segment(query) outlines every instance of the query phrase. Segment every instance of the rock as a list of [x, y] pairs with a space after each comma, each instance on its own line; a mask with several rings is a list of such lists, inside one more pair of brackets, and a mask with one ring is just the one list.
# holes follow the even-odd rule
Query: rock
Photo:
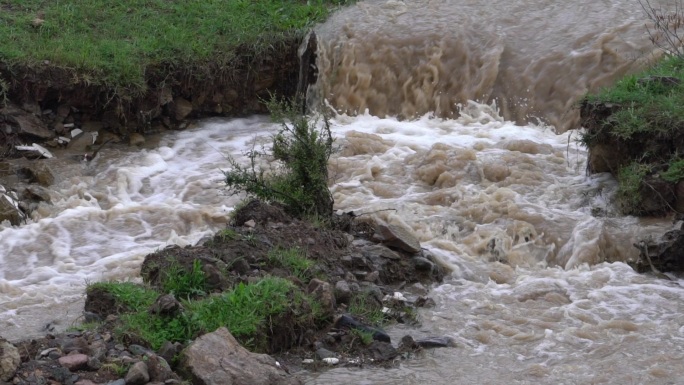
[[421, 248], [420, 244], [417, 238], [407, 230], [401, 227], [393, 225], [388, 225], [380, 224], [376, 230], [376, 234], [381, 239], [383, 243], [391, 247], [395, 248], [414, 254], [420, 252]]
[[157, 382], [164, 382], [170, 380], [181, 380], [171, 369], [167, 361], [163, 358], [154, 354], [149, 354], [146, 361], [150, 378], [150, 381]]
[[6, 121], [13, 122], [19, 126], [20, 133], [32, 135], [44, 139], [49, 139], [55, 136], [54, 132], [50, 131], [44, 123], [39, 118], [32, 114], [22, 110], [12, 104], [8, 104], [4, 108], [0, 109], [0, 115], [4, 115]]
[[165, 341], [162, 345], [157, 353], [168, 362], [172, 360], [182, 349], [182, 344], [177, 342], [173, 343], [169, 341]]
[[175, 115], [176, 120], [180, 121], [185, 119], [193, 111], [193, 107], [191, 102], [181, 97], [174, 98], [172, 105], [172, 110]]
[[330, 283], [314, 278], [310, 282], [307, 288], [307, 292], [315, 297], [320, 303], [323, 309], [325, 309], [328, 313], [332, 315], [335, 309], [336, 305], [334, 292]]
[[181, 360], [179, 368], [189, 378], [193, 379], [192, 383], [196, 385], [289, 385], [301, 384], [301, 381], [291, 376], [280, 368], [272, 357], [264, 354], [251, 353], [238, 344], [235, 339], [226, 328], [222, 327], [214, 332], [203, 335], [192, 342], [181, 354]]
[[409, 335], [405, 335], [400, 341], [398, 351], [402, 352], [406, 352], [418, 350], [420, 349], [420, 347], [413, 338]]
[[32, 183], [37, 183], [42, 186], [47, 187], [53, 184], [55, 180], [54, 174], [50, 167], [46, 163], [42, 162], [37, 162], [31, 163], [28, 167], [24, 167], [20, 169], [20, 173]]
[[416, 269], [416, 270], [423, 271], [431, 272], [435, 270], [435, 266], [431, 261], [426, 258], [422, 257], [413, 257], [412, 260]]
[[451, 347], [455, 347], [457, 342], [451, 337], [445, 336], [443, 337], [429, 337], [420, 339], [415, 341], [418, 346], [425, 348], [430, 348]]
[[58, 361], [60, 365], [70, 370], [71, 371], [75, 371], [83, 369], [87, 366], [89, 358], [86, 354], [75, 353], [77, 354], [70, 354], [59, 358]]
[[348, 303], [351, 297], [351, 289], [348, 283], [344, 280], [339, 280], [341, 281], [336, 282], [334, 291], [335, 295], [336, 302], [341, 303]]
[[126, 375], [124, 380], [126, 385], [143, 385], [147, 383], [150, 379], [148, 368], [146, 363], [142, 361], [138, 361], [131, 366], [128, 371]]
[[21, 145], [15, 146], [15, 149], [20, 151], [29, 152], [27, 153], [23, 153], [23, 156], [33, 159], [40, 158], [53, 158], [54, 156], [47, 149], [40, 145], [34, 143], [29, 146], [25, 145]]
[[0, 185], [0, 223], [6, 220], [13, 226], [17, 226], [21, 224], [26, 218], [26, 216], [19, 206], [19, 201], [10, 193], [4, 192], [4, 188]]
[[137, 133], [131, 133], [129, 137], [129, 145], [132, 146], [140, 146], [144, 144], [145, 143], [145, 139], [141, 134]]
[[32, 201], [36, 203], [41, 202], [51, 203], [50, 191], [46, 188], [41, 186], [33, 185], [28, 185], [24, 190], [21, 195], [23, 200], [28, 200]]
[[152, 314], [167, 315], [175, 315], [183, 310], [181, 303], [177, 300], [175, 298], [173, 294], [161, 294], [155, 301], [148, 311]]
[[321, 347], [316, 350], [316, 354], [318, 358], [322, 360], [326, 358], [336, 357], [336, 354], [333, 352], [327, 349]]
[[335, 322], [335, 327], [339, 329], [353, 329], [372, 334], [373, 339], [377, 341], [386, 342], [392, 342], [388, 334], [381, 329], [361, 324], [361, 323], [348, 314], [344, 314], [339, 316]]
[[368, 351], [372, 354], [374, 360], [379, 361], [388, 361], [396, 357], [398, 354], [397, 350], [388, 342], [379, 341], [375, 341], [368, 347]]
[[18, 349], [8, 341], [1, 337], [0, 338], [0, 381], [9, 381], [14, 375], [21, 362], [21, 360]]
[[667, 272], [684, 272], [684, 255], [680, 252], [684, 247], [684, 231], [681, 229], [675, 229], [667, 232], [660, 237], [656, 239], [649, 238], [640, 240], [634, 246], [638, 248], [640, 253], [637, 261], [631, 264], [636, 271], [641, 273], [648, 272], [652, 272], [658, 275]]

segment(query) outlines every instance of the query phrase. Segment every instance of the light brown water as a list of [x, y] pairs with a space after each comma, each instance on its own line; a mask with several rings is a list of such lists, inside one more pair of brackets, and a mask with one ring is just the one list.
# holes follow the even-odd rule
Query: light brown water
[[[609, 203], [617, 183], [610, 175], [585, 175], [586, 150], [577, 143], [578, 131], [556, 134], [576, 126], [577, 114], [571, 107], [578, 96], [644, 64], [651, 52], [638, 3], [630, 1], [495, 1], [363, 1], [320, 28], [322, 76], [316, 92], [341, 111], [369, 110], [369, 114], [335, 116], [332, 127], [340, 149], [329, 162], [336, 208], [360, 213], [375, 212], [376, 219], [404, 227], [416, 234], [424, 247], [451, 266], [453, 273], [431, 293], [438, 306], [421, 311], [422, 325], [418, 328], [396, 326], [387, 330], [396, 342], [401, 336], [449, 335], [459, 343], [457, 348], [432, 350], [390, 369], [337, 368], [323, 373], [298, 373], [309, 384], [679, 384], [684, 376], [684, 280], [665, 281], [634, 273], [625, 262], [636, 257], [635, 239], [671, 228], [671, 219], [642, 219], [620, 216]], [[168, 244], [191, 244], [224, 225], [238, 197], [228, 197], [223, 189], [221, 169], [229, 166], [225, 155], [239, 156], [256, 142], [267, 141], [274, 128], [266, 118], [203, 121], [196, 129], [166, 134], [157, 145], [137, 152], [108, 147], [92, 164], [76, 163], [71, 171], [61, 173], [52, 193], [54, 205], [43, 205], [25, 227], [0, 229], [0, 334], [13, 340], [45, 332], [46, 323], [63, 330], [79, 319], [85, 282], [114, 279], [137, 279], [143, 256]], [[496, 101], [496, 105], [471, 102], [467, 100]], [[429, 111], [445, 118], [425, 116]]]
[[343, 11], [317, 30], [322, 54], [319, 59], [320, 75], [316, 97], [324, 96], [339, 112], [362, 113], [367, 109], [372, 115], [411, 118], [434, 112], [439, 117], [455, 117], [458, 112], [457, 106], [471, 100], [482, 102], [495, 101], [505, 118], [521, 124], [542, 120], [561, 132], [578, 126], [578, 113], [572, 107], [579, 97], [609, 84], [652, 59], [653, 47], [648, 40], [643, 12], [637, 0], [597, 0], [565, 1], [535, 0], [428, 0], [408, 1], [362, 1], [356, 6]]

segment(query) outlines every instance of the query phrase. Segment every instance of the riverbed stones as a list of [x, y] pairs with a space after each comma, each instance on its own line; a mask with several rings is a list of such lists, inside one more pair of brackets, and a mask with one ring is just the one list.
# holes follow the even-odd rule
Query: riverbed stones
[[11, 225], [16, 226], [20, 225], [26, 218], [26, 216], [20, 208], [19, 206], [19, 202], [16, 198], [15, 195], [10, 192], [5, 191], [4, 187], [0, 186], [0, 222], [8, 221]]
[[58, 360], [59, 364], [71, 371], [75, 371], [83, 369], [87, 367], [89, 359], [87, 355], [79, 353], [75, 353], [60, 357]]
[[0, 381], [9, 381], [14, 375], [21, 361], [18, 349], [12, 344], [8, 341], [1, 337], [0, 338]]
[[180, 369], [193, 379], [193, 384], [203, 385], [298, 385], [302, 382], [283, 371], [273, 358], [265, 354], [258, 354], [249, 352], [240, 345], [224, 326], [214, 332], [203, 335], [191, 343], [181, 354]]

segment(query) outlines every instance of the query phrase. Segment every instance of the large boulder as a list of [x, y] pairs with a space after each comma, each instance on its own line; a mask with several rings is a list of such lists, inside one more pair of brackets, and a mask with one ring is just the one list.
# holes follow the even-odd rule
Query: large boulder
[[8, 381], [13, 378], [16, 371], [21, 362], [21, 360], [18, 349], [8, 341], [1, 337], [0, 338], [0, 381]]
[[214, 332], [203, 335], [191, 343], [181, 354], [180, 371], [195, 385], [289, 385], [302, 384], [299, 380], [286, 373], [273, 358], [265, 354], [258, 354], [250, 352], [241, 346], [226, 328], [220, 328]]
[[377, 227], [375, 236], [386, 245], [393, 248], [399, 249], [412, 254], [415, 254], [421, 251], [421, 246], [419, 241], [411, 232], [399, 226], [388, 224], [389, 225], [381, 224]]

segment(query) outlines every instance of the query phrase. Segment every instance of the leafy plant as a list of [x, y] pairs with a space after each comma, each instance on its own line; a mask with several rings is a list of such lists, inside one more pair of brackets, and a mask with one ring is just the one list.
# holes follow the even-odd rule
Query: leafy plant
[[300, 217], [315, 215], [325, 218], [331, 218], [333, 211], [333, 198], [328, 186], [328, 161], [333, 149], [333, 140], [329, 120], [324, 116], [322, 122], [300, 114], [301, 110], [297, 104], [289, 104], [272, 98], [268, 105], [274, 120], [280, 122], [280, 130], [273, 136], [271, 155], [281, 166], [274, 172], [269, 174], [262, 168], [257, 166], [257, 159], [270, 155], [253, 149], [246, 154], [250, 161], [249, 166], [243, 166], [234, 159], [230, 159], [231, 170], [224, 172], [226, 184], [233, 193], [244, 192], [265, 201], [280, 201], [291, 214]]
[[671, 162], [667, 170], [660, 175], [665, 180], [671, 183], [676, 183], [684, 179], [684, 158], [677, 158]]

